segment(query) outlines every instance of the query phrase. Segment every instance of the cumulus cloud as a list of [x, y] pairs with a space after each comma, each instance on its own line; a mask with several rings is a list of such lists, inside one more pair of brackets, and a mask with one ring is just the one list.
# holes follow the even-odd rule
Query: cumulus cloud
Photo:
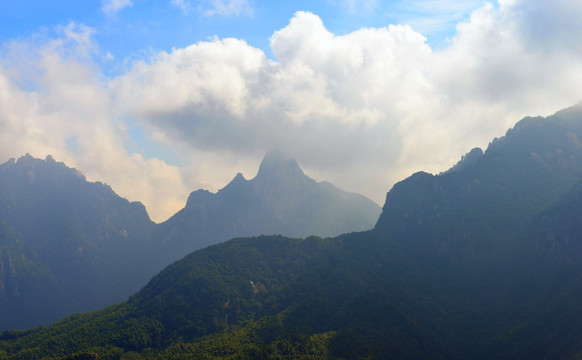
[[[397, 166], [402, 140], [399, 131], [400, 122], [428, 102], [432, 94], [432, 86], [423, 73], [432, 54], [423, 37], [406, 26], [391, 26], [379, 29], [364, 29], [342, 36], [336, 36], [327, 30], [319, 17], [310, 13], [298, 12], [288, 25], [271, 36], [271, 47], [277, 61], [268, 60], [263, 52], [238, 39], [216, 39], [175, 50], [171, 53], [162, 52], [149, 62], [136, 63], [129, 73], [111, 82], [111, 88], [128, 112], [173, 139], [208, 152], [227, 151], [258, 159], [265, 151], [276, 148], [299, 159], [308, 169], [345, 180], [339, 184], [355, 190], [361, 186], [362, 175], [377, 178], [375, 199], [379, 199], [386, 190], [387, 185], [403, 175], [383, 171]], [[359, 175], [341, 176], [347, 168]]]
[[29, 153], [42, 159], [50, 154], [57, 159], [81, 170], [90, 180], [107, 182], [120, 194], [132, 200], [143, 201], [153, 219], [162, 220], [184, 204], [188, 192], [183, 182], [180, 169], [157, 159], [145, 159], [137, 154], [129, 154], [124, 146], [126, 134], [121, 123], [117, 122], [119, 114], [114, 108], [109, 92], [90, 57], [96, 48], [91, 39], [92, 28], [71, 24], [57, 30], [58, 37], [8, 43], [2, 49], [0, 65], [0, 162]]
[[277, 148], [299, 159], [308, 169], [352, 190], [361, 190], [363, 176], [374, 184], [367, 184], [366, 193], [380, 201], [390, 184], [416, 170], [442, 171], [455, 162], [461, 154], [476, 145], [483, 146], [525, 115], [547, 114], [577, 102], [582, 96], [580, 57], [575, 48], [578, 43], [574, 33], [568, 35], [560, 21], [546, 21], [546, 32], [560, 38], [560, 44], [546, 42], [555, 48], [550, 52], [531, 38], [540, 14], [547, 11], [565, 15], [581, 11], [566, 1], [557, 4], [538, 1], [534, 3], [515, 1], [500, 1], [499, 7], [486, 3], [457, 27], [457, 33], [447, 48], [433, 52], [422, 35], [403, 25], [363, 29], [339, 36], [328, 31], [318, 16], [304, 12], [297, 12], [287, 26], [272, 35], [270, 45], [276, 60], [269, 60], [263, 52], [238, 39], [217, 39], [158, 54], [148, 62], [137, 63], [128, 73], [111, 82], [110, 87], [128, 112], [154, 129], [191, 148], [211, 152], [229, 152], [257, 158], [267, 149]]
[[111, 16], [115, 15], [122, 9], [126, 7], [130, 7], [134, 5], [133, 4], [132, 0], [101, 0], [101, 9], [106, 15]]
[[[525, 115], [547, 115], [582, 100], [582, 53], [578, 36], [582, 30], [577, 20], [582, 11], [580, 1], [501, 0], [496, 6], [486, 3], [457, 25], [457, 32], [444, 49], [433, 50], [420, 33], [405, 25], [361, 29], [341, 36], [330, 32], [316, 14], [298, 11], [286, 26], [272, 34], [270, 41], [273, 58], [239, 38], [213, 39], [168, 52], [160, 51], [147, 60], [134, 62], [126, 73], [104, 82], [90, 56], [100, 52], [91, 41], [91, 29], [76, 25], [61, 29], [61, 37], [33, 47], [37, 53], [14, 57], [28, 61], [23, 65], [4, 56], [0, 66], [0, 156], [17, 156], [23, 152], [50, 153], [76, 166], [94, 179], [105, 179], [118, 192], [133, 200], [143, 200], [154, 218], [167, 217], [182, 206], [189, 191], [202, 187], [214, 191], [226, 184], [238, 170], [248, 178], [254, 176], [264, 152], [275, 148], [297, 159], [307, 173], [352, 191], [362, 192], [380, 203], [392, 184], [418, 170], [440, 172], [452, 165], [467, 151], [476, 146], [484, 147]], [[128, 136], [121, 120], [131, 116], [157, 144], [175, 149], [181, 167], [128, 152], [123, 145]], [[8, 53], [19, 54], [30, 46], [16, 42], [6, 47]], [[44, 135], [48, 132], [56, 134], [49, 140]]]
[[[381, 29], [365, 29], [343, 36], [336, 36], [328, 31], [318, 17], [310, 13], [298, 12], [287, 27], [271, 36], [271, 46], [278, 62], [268, 60], [263, 52], [238, 39], [226, 39], [200, 43], [168, 53], [160, 52], [150, 63], [140, 62], [127, 74], [113, 81], [110, 86], [130, 113], [176, 138], [206, 151], [230, 150], [256, 156], [271, 148], [278, 148], [292, 155], [306, 159], [319, 158], [318, 165], [328, 166], [351, 165], [375, 153], [386, 154], [386, 148], [397, 154], [397, 119], [430, 90], [418, 66], [431, 53], [423, 37], [405, 26], [392, 26]], [[403, 99], [404, 89], [416, 92], [418, 100], [412, 101]]]

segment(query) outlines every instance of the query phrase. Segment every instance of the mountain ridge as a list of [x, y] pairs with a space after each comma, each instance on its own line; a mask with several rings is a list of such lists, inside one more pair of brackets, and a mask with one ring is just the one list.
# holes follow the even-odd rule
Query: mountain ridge
[[22, 332], [11, 332], [0, 335], [0, 347], [7, 359], [49, 353], [64, 357], [79, 352], [99, 352], [100, 356], [120, 357], [137, 352], [138, 356], [162, 359], [207, 357], [230, 358], [290, 358], [357, 359], [361, 358], [538, 359], [571, 359], [582, 353], [580, 339], [582, 319], [581, 260], [582, 240], [577, 232], [581, 213], [582, 155], [573, 135], [580, 137], [582, 128], [582, 110], [520, 122], [502, 138], [494, 141], [473, 164], [440, 176], [419, 172], [394, 185], [387, 195], [382, 214], [373, 230], [351, 233], [332, 238], [309, 237], [305, 239], [270, 236], [239, 238], [198, 250], [165, 268], [127, 302], [93, 313], [76, 316], [49, 327]]
[[[125, 299], [144, 285], [149, 278], [168, 265], [200, 247], [226, 240], [235, 236], [283, 233], [294, 228], [292, 209], [285, 213], [287, 223], [275, 222], [269, 227], [255, 228], [242, 233], [247, 223], [245, 215], [266, 206], [256, 199], [263, 185], [247, 180], [240, 173], [218, 194], [231, 194], [217, 203], [215, 194], [202, 190], [192, 192], [181, 214], [182, 224], [174, 224], [170, 227], [152, 222], [143, 204], [126, 200], [117, 195], [110, 186], [99, 182], [88, 182], [82, 173], [49, 156], [42, 160], [27, 154], [17, 159], [11, 159], [0, 167], [0, 330], [29, 327], [48, 323], [73, 312], [93, 310]], [[278, 200], [290, 172], [307, 178], [298, 167], [298, 163], [269, 155], [260, 172], [262, 181], [271, 186], [267, 192], [271, 198], [264, 203], [286, 203]], [[234, 221], [226, 223], [223, 215], [231, 209], [238, 209]], [[184, 240], [184, 246], [175, 246], [176, 238]], [[217, 235], [211, 230], [225, 229]], [[374, 219], [363, 226], [372, 227]], [[349, 220], [341, 217], [340, 223]]]
[[28, 154], [16, 160], [12, 160], [0, 166], [0, 213], [2, 246], [0, 247], [2, 267], [6, 264], [13, 264], [11, 272], [4, 271], [2, 283], [12, 283], [12, 291], [1, 293], [0, 321], [2, 328], [33, 326], [55, 320], [71, 312], [82, 311], [99, 308], [114, 302], [122, 301], [125, 297], [117, 294], [136, 291], [147, 280], [138, 259], [143, 259], [138, 244], [147, 242], [147, 230], [153, 225], [142, 204], [130, 202], [116, 195], [110, 187], [101, 183], [89, 183], [82, 174], [49, 156], [44, 160], [36, 159]]
[[214, 193], [198, 189], [189, 195], [186, 206], [160, 226], [165, 235], [162, 242], [162, 253], [166, 252], [165, 262], [171, 262], [192, 251], [234, 237], [268, 234], [284, 234], [291, 237], [303, 237], [311, 235], [324, 236], [332, 236], [347, 232], [371, 229], [380, 212], [380, 207], [364, 196], [343, 191], [328, 183], [318, 183], [303, 172], [296, 160], [287, 158], [279, 152], [268, 152], [261, 163], [256, 176], [248, 181], [240, 172], [223, 188]]

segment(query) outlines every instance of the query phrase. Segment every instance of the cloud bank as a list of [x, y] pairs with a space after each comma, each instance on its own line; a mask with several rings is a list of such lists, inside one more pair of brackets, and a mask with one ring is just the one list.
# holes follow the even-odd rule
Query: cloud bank
[[[582, 100], [582, 48], [580, 44], [582, 4], [578, 1], [500, 0], [496, 6], [487, 2], [457, 27], [457, 32], [444, 49], [432, 50], [422, 35], [406, 25], [392, 25], [382, 28], [365, 28], [343, 35], [332, 34], [317, 15], [298, 11], [286, 26], [270, 37], [273, 60], [243, 40], [234, 38], [216, 38], [167, 52], [156, 52], [151, 58], [133, 63], [125, 73], [113, 79], [104, 79], [90, 57], [92, 45], [81, 28], [41, 46], [21, 44], [4, 45], [6, 55], [30, 46], [36, 48], [32, 67], [40, 76], [31, 90], [25, 75], [4, 56], [0, 73], [1, 154], [49, 153], [76, 166], [94, 179], [106, 179], [116, 191], [133, 200], [142, 200], [157, 221], [182, 207], [188, 192], [200, 187], [217, 190], [239, 171], [252, 178], [265, 151], [276, 149], [296, 158], [309, 175], [364, 194], [381, 203], [392, 184], [418, 170], [443, 172], [474, 146], [484, 146], [526, 115], [547, 115]], [[131, 118], [158, 144], [173, 150], [180, 166], [170, 165], [165, 160], [129, 152], [124, 145], [128, 139], [127, 118]], [[56, 133], [50, 141], [40, 135], [48, 132]]]
[[91, 40], [93, 29], [72, 23], [58, 31], [59, 37], [55, 39], [36, 39], [25, 42], [17, 42], [5, 45], [1, 54], [0, 77], [0, 151], [2, 163], [12, 157], [16, 158], [26, 153], [42, 158], [49, 154], [70, 166], [78, 168], [92, 181], [100, 180], [113, 186], [115, 191], [132, 200], [139, 200], [145, 203], [152, 218], [160, 220], [185, 203], [184, 197], [188, 193], [183, 184], [180, 170], [157, 159], [145, 159], [138, 154], [129, 154], [125, 147], [126, 136], [123, 124], [118, 121], [121, 115], [115, 108], [111, 95], [92, 60], [92, 55], [99, 50]]

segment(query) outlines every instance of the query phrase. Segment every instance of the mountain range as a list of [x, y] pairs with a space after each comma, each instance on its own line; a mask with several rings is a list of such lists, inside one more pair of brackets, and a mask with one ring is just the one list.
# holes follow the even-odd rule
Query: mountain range
[[106, 184], [88, 182], [82, 174], [49, 156], [44, 161], [27, 155], [0, 165], [0, 330], [24, 328], [46, 324], [69, 314], [97, 309], [126, 299], [163, 268], [194, 250], [235, 237], [265, 234], [285, 234], [291, 236], [306, 236], [312, 234], [330, 236], [349, 231], [359, 231], [372, 228], [380, 213], [380, 207], [365, 197], [340, 190], [328, 183], [318, 183], [304, 174], [295, 161], [276, 153], [269, 153], [262, 162], [256, 178], [247, 182], [239, 173], [230, 184], [215, 194], [202, 190], [191, 193], [185, 208], [164, 223], [156, 224], [151, 221], [143, 205], [137, 202], [132, 203], [120, 197]]
[[0, 336], [0, 359], [26, 359], [33, 358], [80, 359], [99, 354], [100, 358], [133, 359], [217, 358], [240, 359], [570, 359], [582, 358], [582, 226], [582, 104], [546, 117], [524, 118], [503, 136], [492, 141], [485, 151], [473, 149], [457, 165], [439, 175], [419, 172], [392, 186], [374, 229], [326, 238], [311, 236], [299, 240], [278, 235], [238, 238], [197, 250], [162, 270], [127, 301], [92, 313], [73, 315], [47, 327], [5, 332]]
[[193, 251], [231, 238], [265, 234], [283, 234], [290, 237], [303, 237], [314, 235], [325, 237], [338, 235], [348, 232], [370, 230], [380, 215], [380, 207], [364, 196], [343, 191], [328, 182], [317, 182], [305, 175], [295, 160], [287, 158], [277, 152], [268, 152], [260, 165], [257, 175], [252, 180], [246, 180], [240, 172], [229, 184], [215, 194], [202, 190], [191, 192], [185, 207], [158, 227], [158, 237], [162, 239], [161, 246], [158, 256], [164, 259], [164, 265], [176, 260]]

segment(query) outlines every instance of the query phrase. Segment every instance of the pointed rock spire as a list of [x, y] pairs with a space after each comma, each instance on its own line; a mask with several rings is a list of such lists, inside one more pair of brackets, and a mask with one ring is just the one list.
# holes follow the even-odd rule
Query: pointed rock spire
[[265, 156], [260, 165], [257, 175], [255, 179], [283, 178], [289, 178], [306, 177], [306, 176], [298, 164], [296, 160], [285, 157], [281, 152], [275, 151], [269, 151]]

